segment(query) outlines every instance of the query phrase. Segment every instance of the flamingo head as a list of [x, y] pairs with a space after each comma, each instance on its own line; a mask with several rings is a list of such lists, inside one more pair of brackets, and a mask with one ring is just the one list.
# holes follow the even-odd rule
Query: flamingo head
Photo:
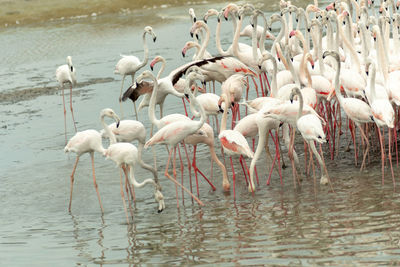
[[153, 42], [155, 42], [157, 37], [156, 38], [156, 34], [154, 32], [152, 27], [150, 26], [146, 26], [144, 29], [144, 34], [146, 34], [146, 33], [151, 35], [153, 38]]
[[159, 189], [156, 189], [154, 194], [156, 202], [158, 202], [159, 206], [158, 209], [158, 213], [161, 213], [165, 208], [164, 196], [163, 195]]
[[118, 128], [120, 124], [120, 119], [114, 111], [110, 108], [106, 108], [101, 111], [100, 116], [102, 119], [105, 116], [112, 118], [114, 118], [116, 122], [116, 127]]
[[186, 43], [182, 50], [182, 56], [185, 57], [187, 50], [191, 49], [191, 48], [195, 47], [195, 42], [191, 41], [190, 41], [186, 42]]
[[226, 21], [227, 19], [228, 21], [228, 15], [231, 13], [237, 12], [239, 9], [239, 8], [236, 4], [232, 3], [228, 4], [223, 10], [223, 15]]
[[399, 10], [400, 4], [400, 2], [398, 0], [396, 3], [396, 10]]
[[195, 16], [194, 9], [193, 8], [189, 8], [189, 14], [191, 18], [193, 23], [197, 21], [196, 14]]
[[335, 2], [332, 2], [332, 3], [328, 5], [325, 9], [326, 11], [335, 10], [336, 10], [336, 6]]
[[163, 60], [161, 56], [157, 56], [151, 61], [150, 66], [151, 70], [153, 70], [155, 64]]
[[317, 13], [315, 12], [319, 12], [321, 11], [318, 7], [313, 4], [309, 4], [306, 8], [306, 12], [313, 12]]
[[292, 30], [289, 35], [290, 38], [294, 36], [297, 36], [298, 35], [298, 31], [296, 30]]
[[207, 30], [208, 28], [207, 24], [203, 21], [199, 20], [201, 21], [196, 21], [192, 26], [190, 32], [191, 37], [193, 37], [195, 33], [197, 38], [198, 38], [197, 31], [198, 33], [199, 29], [203, 28]]
[[204, 22], [207, 23], [208, 18], [212, 16], [219, 16], [220, 13], [215, 9], [209, 9], [205, 14], [203, 18]]

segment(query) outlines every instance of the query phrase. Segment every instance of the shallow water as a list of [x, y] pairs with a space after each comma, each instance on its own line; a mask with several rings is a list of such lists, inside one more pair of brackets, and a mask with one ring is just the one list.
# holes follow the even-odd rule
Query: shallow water
[[[73, 90], [73, 103], [78, 129], [100, 129], [99, 111], [108, 106], [119, 113], [118, 95], [122, 77], [112, 74], [120, 54], [134, 54], [142, 57], [141, 31], [146, 24], [152, 25], [157, 35], [157, 43], [149, 43], [151, 58], [159, 54], [166, 57], [168, 64], [166, 73], [191, 59], [182, 59], [180, 50], [189, 38], [190, 21], [187, 12], [188, 6], [159, 8], [135, 14], [105, 14], [100, 16], [40, 22], [22, 27], [10, 27], [0, 31], [0, 103], [0, 182], [1, 221], [0, 232], [0, 266], [87, 266], [111, 264], [124, 266], [129, 265], [189, 264], [208, 265], [216, 263], [227, 266], [240, 265], [363, 265], [399, 264], [400, 255], [399, 210], [400, 200], [387, 172], [385, 186], [381, 185], [380, 176], [379, 153], [371, 153], [368, 169], [361, 174], [354, 165], [353, 152], [341, 152], [336, 161], [330, 161], [325, 153], [335, 192], [326, 187], [314, 187], [312, 177], [304, 178], [301, 188], [294, 189], [290, 168], [284, 169], [283, 186], [279, 183], [279, 176], [274, 172], [270, 186], [266, 186], [267, 170], [263, 158], [259, 160], [258, 168], [260, 183], [254, 196], [248, 193], [240, 166], [236, 164], [237, 175], [236, 202], [231, 194], [224, 194], [221, 189], [220, 172], [214, 164], [214, 183], [219, 188], [215, 192], [200, 178], [200, 197], [206, 206], [200, 207], [185, 196], [176, 209], [175, 187], [163, 176], [167, 155], [164, 147], [156, 147], [159, 173], [167, 207], [158, 215], [150, 187], [137, 190], [133, 224], [127, 225], [119, 191], [119, 174], [113, 163], [95, 154], [96, 175], [105, 212], [102, 217], [92, 181], [89, 155], [82, 156], [75, 177], [72, 212], [68, 213], [70, 174], [76, 157], [63, 153], [64, 142], [62, 100], [54, 78], [56, 66], [63, 64], [67, 55], [71, 55], [77, 71], [78, 85]], [[206, 147], [198, 147], [199, 168], [209, 175], [209, 162]], [[165, 114], [182, 111], [180, 100], [168, 96]], [[223, 42], [229, 44], [230, 23], [224, 22]], [[128, 101], [124, 105], [125, 113], [133, 119], [133, 105]], [[139, 168], [135, 171], [139, 180], [149, 177], [149, 173]], [[69, 139], [74, 134], [70, 113], [67, 109]], [[210, 4], [195, 5], [198, 16], [206, 11]], [[138, 114], [146, 126], [150, 126], [146, 109]], [[270, 6], [256, 2], [264, 10], [275, 10], [277, 5]], [[145, 162], [152, 162], [152, 153], [149, 149], [144, 156]], [[184, 184], [189, 187], [188, 174], [185, 167]], [[215, 27], [215, 20], [210, 19], [211, 29]], [[211, 6], [221, 9], [223, 3]], [[67, 104], [70, 90], [66, 90]]]

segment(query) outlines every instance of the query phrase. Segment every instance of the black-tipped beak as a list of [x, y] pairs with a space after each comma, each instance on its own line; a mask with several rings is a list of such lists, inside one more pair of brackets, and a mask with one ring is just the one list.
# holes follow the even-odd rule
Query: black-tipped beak
[[193, 39], [193, 32], [190, 32], [190, 35]]
[[164, 210], [162, 209], [158, 209], [158, 211], [156, 212], [160, 213]]
[[219, 110], [223, 110], [222, 109], [221, 105], [218, 105]]
[[185, 97], [189, 99], [189, 94], [185, 94], [187, 93], [183, 94], [185, 95]]
[[296, 17], [296, 23], [298, 23], [298, 19]]
[[293, 62], [295, 60], [292, 58], [290, 58], [291, 62]]
[[199, 39], [199, 35], [197, 33], [196, 35], [196, 39]]
[[250, 23], [251, 27], [254, 28], [254, 24], [252, 23]]
[[193, 22], [196, 22], [197, 20], [197, 18], [195, 16], [193, 19]]
[[374, 41], [376, 41], [376, 37], [373, 37]]
[[312, 69], [314, 69], [314, 65], [311, 65]]
[[117, 129], [119, 127], [120, 123], [119, 119], [116, 125]]
[[308, 33], [310, 33], [311, 29], [309, 28], [307, 28]]
[[368, 76], [369, 75], [369, 71], [366, 71], [366, 75]]
[[231, 107], [233, 108], [235, 106], [235, 102], [231, 102]]
[[224, 15], [225, 20], [228, 21], [228, 17], [225, 17]]
[[293, 103], [293, 99], [290, 99], [290, 102]]
[[239, 14], [238, 19], [241, 20], [241, 16]]
[[222, 106], [219, 106], [219, 110], [218, 111], [222, 113], [225, 111], [220, 107]]
[[207, 19], [203, 19], [203, 20], [207, 25]]
[[150, 67], [153, 72], [153, 66], [151, 65]]
[[219, 17], [217, 20], [218, 24], [219, 23], [221, 22]]
[[185, 54], [182, 50], [182, 56], [185, 57]]
[[153, 40], [153, 42], [156, 42], [157, 37], [154, 37]]
[[258, 67], [261, 71], [262, 66], [260, 65], [258, 65]]

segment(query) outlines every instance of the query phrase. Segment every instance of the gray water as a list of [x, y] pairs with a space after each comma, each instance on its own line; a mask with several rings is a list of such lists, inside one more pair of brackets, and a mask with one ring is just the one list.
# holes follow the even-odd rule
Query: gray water
[[[199, 179], [200, 197], [206, 206], [200, 207], [179, 191], [180, 207], [176, 207], [175, 186], [163, 176], [167, 155], [164, 147], [156, 147], [159, 173], [167, 208], [158, 215], [151, 188], [137, 189], [133, 223], [127, 225], [120, 194], [119, 173], [113, 162], [104, 160], [101, 155], [95, 154], [96, 175], [105, 213], [101, 214], [92, 181], [89, 155], [82, 156], [75, 175], [75, 182], [71, 213], [68, 212], [70, 176], [75, 159], [75, 154], [63, 154], [64, 138], [62, 100], [54, 75], [56, 67], [65, 63], [65, 57], [70, 54], [77, 71], [78, 84], [73, 90], [73, 103], [78, 130], [101, 129], [99, 114], [103, 108], [109, 107], [120, 113], [118, 99], [121, 77], [112, 73], [120, 54], [134, 54], [142, 58], [141, 32], [145, 25], [152, 25], [157, 35], [157, 43], [149, 43], [150, 59], [159, 54], [164, 56], [168, 62], [166, 73], [189, 60], [181, 57], [181, 48], [189, 38], [190, 20], [187, 13], [189, 6], [148, 9], [136, 14], [119, 14], [42, 22], [21, 27], [9, 27], [0, 31], [0, 143], [1, 150], [0, 159], [0, 266], [88, 266], [112, 264], [120, 266], [133, 265], [207, 265], [216, 264], [225, 266], [242, 265], [348, 265], [398, 265], [400, 261], [399, 205], [400, 199], [387, 171], [385, 185], [381, 186], [379, 156], [378, 150], [371, 153], [367, 170], [362, 173], [354, 166], [353, 149], [346, 153], [342, 147], [339, 157], [332, 161], [328, 159], [328, 150], [325, 154], [334, 190], [314, 184], [312, 177], [304, 177], [300, 188], [294, 188], [290, 168], [284, 169], [282, 187], [278, 175], [274, 172], [271, 184], [266, 186], [268, 170], [263, 157], [257, 165], [260, 183], [254, 195], [248, 193], [244, 177], [239, 164], [235, 165], [237, 173], [236, 201], [232, 193], [222, 193], [220, 173], [215, 164], [212, 181], [218, 189], [213, 192], [203, 179]], [[198, 147], [199, 168], [210, 176], [208, 151], [203, 145]], [[180, 98], [167, 97], [166, 114], [183, 111]], [[224, 3], [193, 6], [199, 17], [210, 7], [222, 8]], [[231, 23], [224, 22], [223, 42], [226, 46], [230, 40]], [[133, 119], [133, 104], [127, 101], [123, 106], [128, 118]], [[72, 137], [74, 132], [70, 113], [67, 109], [68, 138]], [[150, 177], [150, 173], [138, 168], [135, 173], [139, 180]], [[146, 109], [139, 113], [139, 117], [149, 130]], [[255, 2], [265, 11], [276, 10], [277, 5], [270, 6]], [[152, 162], [152, 150], [146, 150], [144, 156], [146, 162]], [[184, 183], [189, 188], [189, 175], [185, 166]], [[300, 142], [297, 148], [303, 163], [302, 146]], [[210, 19], [211, 30], [215, 28], [215, 19]], [[67, 104], [70, 90], [66, 90]], [[232, 172], [227, 164], [229, 177]], [[399, 174], [396, 166], [395, 177]], [[215, 52], [213, 44], [210, 49]]]

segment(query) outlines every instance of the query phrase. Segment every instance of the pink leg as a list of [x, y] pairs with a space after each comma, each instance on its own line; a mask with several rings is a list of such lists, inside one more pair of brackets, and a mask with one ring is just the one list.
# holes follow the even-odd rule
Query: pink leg
[[243, 164], [243, 157], [242, 154], [239, 158], [239, 159], [242, 169], [245, 179], [246, 183], [247, 186], [248, 184], [247, 176], [245, 168]]
[[165, 176], [177, 185], [184, 189], [191, 197], [195, 199], [195, 200], [199, 205], [204, 206], [203, 202], [195, 196], [187, 189], [173, 178], [168, 172], [169, 165], [172, 155], [172, 149], [170, 149], [165, 171], [164, 174]]
[[235, 200], [235, 180], [236, 176], [235, 178], [235, 173], [232, 160], [232, 157], [230, 157], [230, 161], [233, 175], [233, 186], [234, 198]]
[[62, 84], [62, 94], [64, 114], [64, 122], [65, 138], [65, 145], [66, 145], [68, 141], [67, 138], [66, 120], [66, 113], [65, 100], [64, 91], [64, 87]]
[[72, 196], [73, 188], [74, 178], [74, 174], [76, 170], [79, 160], [79, 158], [81, 157], [77, 156], [72, 172], [70, 178], [70, 198], [68, 211], [71, 212]]
[[73, 110], [72, 105], [72, 84], [70, 87], [70, 108], [71, 112], [74, 125], [75, 131], [76, 133], [77, 131], [76, 124], [75, 122]]
[[[184, 170], [183, 163], [180, 150], [179, 144], [177, 145], [179, 158], [180, 160], [180, 164], [181, 178], [181, 182], [182, 186], [184, 184], [183, 179], [183, 172]], [[184, 192], [182, 188], [182, 200], [184, 206]]]
[[122, 180], [122, 176], [120, 171], [120, 191], [123, 203], [125, 213], [128, 225], [129, 225], [130, 221], [129, 220], [128, 212], [127, 211], [126, 200], [124, 194]]
[[385, 158], [383, 142], [383, 140], [380, 129], [379, 127], [377, 128], [380, 141], [381, 149], [381, 153], [382, 169], [382, 186], [384, 183], [384, 172]]
[[94, 186], [96, 190], [97, 195], [99, 202], [102, 214], [103, 213], [104, 213], [103, 207], [101, 201], [100, 195], [98, 190], [98, 186], [96, 181], [94, 165], [94, 152], [92, 152], [90, 153], [91, 157], [92, 164], [93, 180]]
[[391, 145], [392, 140], [391, 139], [391, 130], [389, 127], [388, 131], [389, 139], [389, 145], [388, 156], [390, 164], [391, 171], [393, 184], [394, 188], [396, 186], [394, 174], [393, 169], [392, 162]]
[[189, 179], [190, 189], [191, 193], [193, 193], [192, 188], [191, 170], [191, 166], [189, 157], [186, 147], [186, 145], [182, 144], [184, 148], [187, 161], [188, 165]]
[[197, 169], [195, 161], [196, 161], [196, 155], [197, 145], [194, 146], [193, 156], [193, 160], [192, 165], [194, 169], [196, 183], [197, 195], [199, 198], [199, 191], [198, 180]]
[[185, 116], [189, 117], [188, 116], [187, 109], [186, 107], [185, 100], [186, 99], [182, 98], [183, 106], [184, 104]]
[[[173, 176], [175, 180], [176, 181], [177, 181], [176, 168], [176, 145], [174, 148], [173, 164]], [[177, 208], [179, 208], [178, 192], [177, 185], [177, 184], [175, 185], [176, 191], [176, 196], [177, 204]]]

